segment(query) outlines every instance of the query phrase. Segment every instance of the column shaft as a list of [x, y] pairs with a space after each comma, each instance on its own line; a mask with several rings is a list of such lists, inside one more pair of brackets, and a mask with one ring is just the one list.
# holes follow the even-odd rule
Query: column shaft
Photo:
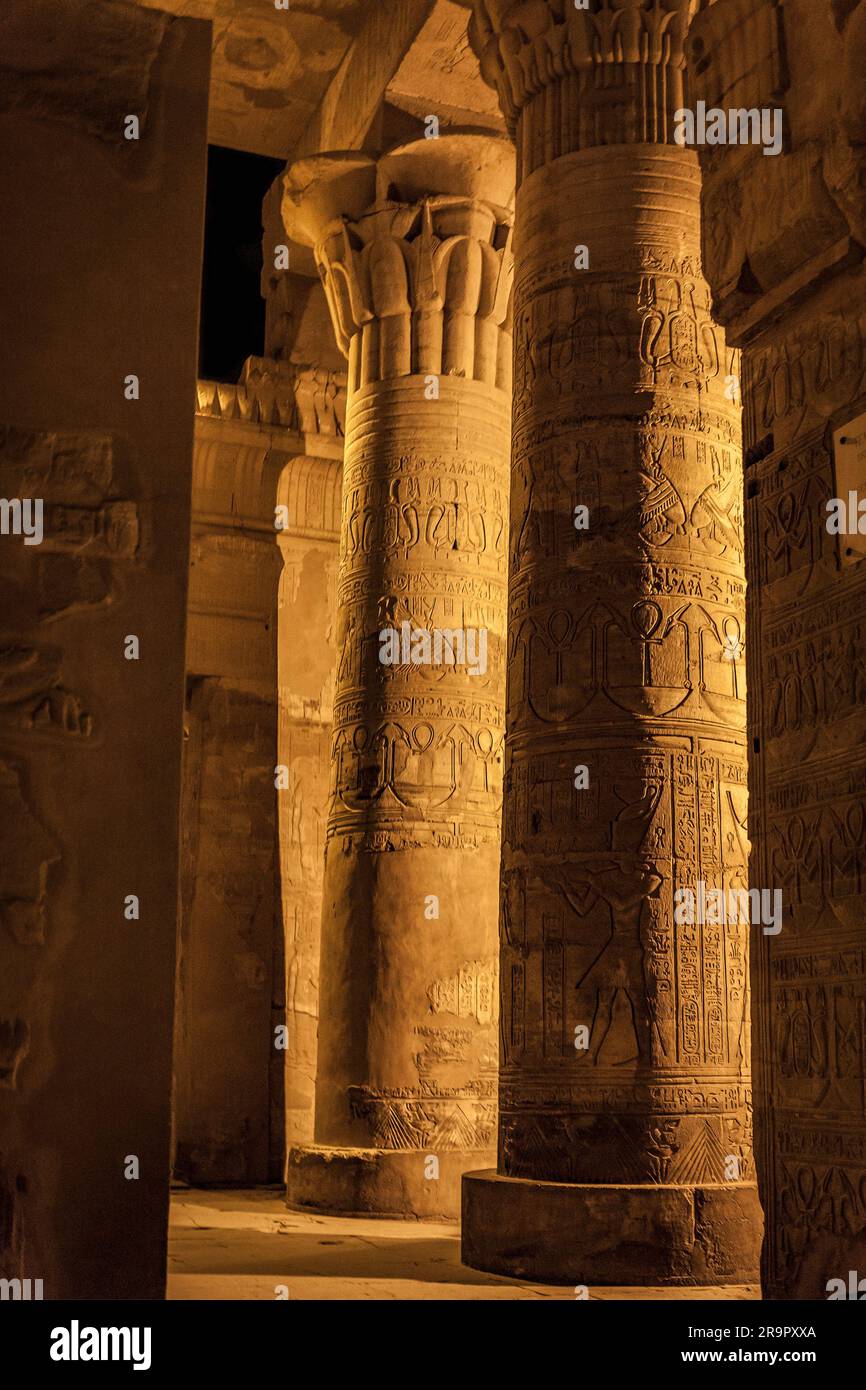
[[549, 30], [524, 47], [520, 71], [538, 79], [540, 91], [516, 86], [510, 68], [518, 29], [476, 7], [475, 37], [488, 71], [502, 53], [498, 84], [514, 124], [521, 170], [515, 221], [515, 382], [509, 594], [509, 660], [502, 882], [502, 1046], [498, 1175], [472, 1175], [464, 1186], [464, 1259], [481, 1267], [538, 1278], [624, 1283], [734, 1282], [754, 1276], [760, 1228], [752, 1165], [748, 1063], [748, 925], [730, 892], [747, 886], [742, 469], [734, 358], [714, 324], [700, 263], [699, 178], [696, 156], [671, 144], [672, 108], [681, 101], [681, 49], [675, 41], [685, 6], [658, 9], [600, 4], [577, 18], [551, 2]]

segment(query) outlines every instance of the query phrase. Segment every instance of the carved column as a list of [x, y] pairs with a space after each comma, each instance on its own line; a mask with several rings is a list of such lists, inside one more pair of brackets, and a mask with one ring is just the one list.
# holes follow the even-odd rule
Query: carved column
[[866, 544], [853, 516], [838, 534], [829, 528], [828, 501], [864, 497], [863, 445], [866, 434], [866, 100], [862, 76], [866, 59], [866, 4], [787, 0], [783, 8], [762, 0], [719, 0], [689, 33], [688, 54], [694, 97], [713, 107], [783, 111], [784, 153], [765, 158], [759, 146], [702, 150], [705, 262], [720, 321], [743, 352], [750, 699], [751, 880], [783, 893], [782, 932], [759, 938], [754, 970], [756, 1138], [759, 1186], [768, 1222], [761, 1270], [766, 1297], [774, 1299], [818, 1299], [848, 1297], [866, 1272], [866, 855], [866, 668], [862, 654], [866, 621]]
[[686, 0], [595, 0], [588, 12], [562, 0], [528, 6], [477, 0], [469, 33], [517, 140], [519, 180], [515, 217], [515, 361], [509, 603], [509, 687], [502, 879], [499, 1169], [464, 1180], [464, 1261], [478, 1267], [535, 1279], [626, 1284], [728, 1283], [754, 1279], [760, 1224], [751, 1155], [746, 924], [675, 920], [675, 893], [744, 886], [746, 797], [740, 412], [731, 399], [736, 362], [713, 322], [700, 262], [697, 156], [673, 144], [674, 112], [683, 105], [683, 36], [694, 6]]
[[[497, 887], [504, 709], [507, 492], [511, 354], [509, 321], [513, 152], [507, 142], [488, 137], [453, 136], [415, 142], [376, 160], [362, 155], [316, 157], [294, 165], [286, 175], [284, 214], [289, 237], [314, 246], [338, 341], [349, 361], [340, 563], [332, 783], [324, 882], [315, 1145], [290, 1150], [288, 1197], [294, 1204], [347, 1211], [456, 1216], [461, 1172], [490, 1157], [495, 1127]], [[444, 632], [457, 664], [426, 651], [419, 630]], [[396, 631], [400, 649], [392, 665], [381, 660], [384, 630]], [[473, 645], [460, 654], [461, 630]]]

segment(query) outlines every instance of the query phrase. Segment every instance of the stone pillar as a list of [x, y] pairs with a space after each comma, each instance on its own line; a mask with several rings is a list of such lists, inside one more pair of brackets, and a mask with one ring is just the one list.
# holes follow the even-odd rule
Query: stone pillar
[[[849, 1270], [866, 1275], [866, 874], [863, 869], [866, 780], [864, 630], [866, 626], [866, 544], [848, 504], [851, 489], [863, 503], [866, 417], [866, 102], [866, 4], [787, 0], [783, 7], [760, 0], [720, 0], [694, 23], [687, 45], [693, 97], [712, 109], [778, 112], [784, 142], [776, 156], [766, 157], [760, 145], [724, 145], [702, 149], [705, 264], [719, 319], [742, 352], [746, 455], [751, 877], [754, 885], [782, 892], [782, 931], [758, 938], [754, 969], [756, 1158], [767, 1227], [761, 1268], [767, 1298], [805, 1300], [849, 1293]], [[832, 531], [827, 506], [835, 498], [845, 503], [845, 525]]]
[[[313, 1139], [319, 935], [336, 648], [334, 622], [346, 387], [345, 373], [283, 359], [248, 358], [238, 384], [199, 381], [193, 477], [182, 849], [182, 886], [175, 1047], [175, 1176], [194, 1184], [277, 1182], [284, 1176], [286, 1143]], [[321, 325], [328, 334], [322, 354], [340, 361], [319, 279], [309, 281], [322, 302], [303, 347]]]
[[[498, 1171], [470, 1175], [464, 1182], [463, 1259], [473, 1266], [533, 1279], [650, 1285], [741, 1282], [755, 1278], [760, 1225], [751, 1154], [747, 990], [748, 927], [699, 910], [700, 888], [724, 890], [745, 886], [746, 800], [740, 413], [733, 400], [736, 363], [714, 323], [700, 261], [697, 156], [673, 144], [673, 113], [683, 105], [683, 37], [693, 4], [595, 1], [587, 12], [561, 0], [536, 5], [528, 28], [525, 7], [478, 0], [470, 26], [472, 41], [517, 140], [519, 178], [515, 217], [515, 362], [510, 552], [507, 747], [502, 869], [500, 1130]], [[675, 893], [695, 895], [693, 920], [677, 921]]]
[[[286, 526], [277, 533], [283, 565], [279, 587], [278, 622], [278, 762], [286, 777], [278, 796], [280, 886], [285, 947], [285, 1131], [287, 1146], [314, 1141], [320, 938], [328, 796], [330, 783], [334, 684], [337, 664], [336, 601], [339, 544], [342, 447], [337, 458], [301, 454], [285, 463], [280, 479], [277, 505], [285, 507]], [[319, 448], [342, 445], [342, 439], [319, 437]]]
[[[284, 214], [290, 237], [314, 245], [338, 340], [349, 362], [338, 601], [338, 627], [331, 793], [324, 884], [315, 1145], [291, 1150], [288, 1165], [289, 1202], [322, 1209], [454, 1217], [459, 1209], [461, 1172], [489, 1156], [495, 1128], [496, 1026], [496, 930], [503, 729], [508, 445], [511, 351], [509, 326], [513, 152], [506, 141], [479, 135], [415, 141], [382, 157], [324, 155], [295, 164], [286, 175]], [[387, 652], [380, 633], [394, 631], [398, 650]]]
[[283, 1052], [274, 1051], [275, 1029], [284, 1024], [282, 926], [276, 858], [277, 667], [276, 658], [276, 611], [280, 561], [274, 526], [280, 432], [262, 388], [252, 384], [253, 362], [248, 362], [240, 385], [199, 381], [192, 482], [192, 519], [186, 661], [186, 704], [181, 840], [181, 897], [174, 1049], [174, 1177], [195, 1186], [279, 1182], [284, 1171]]

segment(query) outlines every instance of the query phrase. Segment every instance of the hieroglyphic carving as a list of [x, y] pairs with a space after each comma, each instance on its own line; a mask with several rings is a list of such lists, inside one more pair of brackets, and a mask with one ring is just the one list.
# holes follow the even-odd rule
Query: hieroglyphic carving
[[32, 615], [37, 619], [51, 619], [78, 608], [105, 604], [117, 594], [121, 581], [120, 566], [137, 560], [143, 543], [144, 524], [140, 507], [124, 496], [124, 467], [112, 435], [94, 431], [68, 432], [37, 432], [8, 426], [0, 427], [0, 495], [43, 500], [43, 536], [39, 544], [7, 551], [3, 577], [4, 587], [15, 584], [18, 603], [8, 605], [2, 627], [11, 630]]
[[5, 734], [24, 732], [58, 733], [87, 738], [91, 735], [93, 724], [92, 716], [78, 696], [63, 687], [60, 676], [62, 653], [54, 648], [28, 646], [13, 640], [0, 648], [0, 729]]
[[781, 449], [796, 439], [799, 449], [810, 432], [824, 429], [827, 414], [846, 401], [856, 399], [866, 388], [866, 341], [863, 316], [846, 304], [844, 312], [824, 313], [758, 343], [744, 358], [744, 420], [747, 437], [757, 446], [772, 436], [774, 449]]
[[[621, 1066], [637, 1065], [646, 1076], [682, 1073], [683, 1083], [664, 1092], [647, 1081], [633, 1094], [619, 1086], [613, 1133], [637, 1133], [649, 1104], [654, 1122], [676, 1123], [680, 1135], [705, 1132], [695, 1117], [703, 1113], [719, 1141], [734, 1129], [748, 1137], [746, 1068], [748, 1059], [747, 953], [741, 926], [674, 924], [674, 888], [701, 880], [727, 888], [746, 885], [746, 773], [741, 749], [721, 754], [710, 745], [693, 755], [656, 736], [653, 753], [629, 753], [623, 748], [582, 754], [589, 771], [589, 790], [575, 791], [569, 775], [574, 760], [566, 754], [549, 754], [514, 763], [506, 808], [504, 841], [512, 847], [504, 879], [508, 907], [502, 981], [513, 980], [513, 965], [523, 964], [520, 1000], [503, 988], [504, 1070], [501, 1099], [507, 1151], [523, 1171], [520, 1136], [532, 1116], [532, 1142], [540, 1154], [548, 1119], [572, 1123], [585, 1132], [592, 1167], [582, 1174], [573, 1150], [560, 1172], [548, 1161], [537, 1175], [554, 1180], [602, 1181], [607, 1147], [589, 1140], [599, 1123], [576, 1122], [575, 1112], [597, 1110], [601, 1094], [613, 1106], [609, 1088]], [[527, 980], [531, 991], [541, 991], [542, 1031], [515, 1026], [514, 1009], [523, 1010]], [[619, 1181], [659, 1181], [651, 1164], [640, 1172], [631, 1160]], [[724, 1181], [722, 1158], [702, 1171], [703, 1180]], [[588, 1047], [574, 1050], [575, 1026], [588, 1028]], [[742, 1151], [742, 1177], [750, 1170], [747, 1145]], [[710, 1100], [695, 1078], [712, 1080]], [[534, 1040], [513, 1046], [515, 1034]]]
[[450, 1013], [459, 1018], [474, 1018], [478, 1023], [489, 1024], [496, 1017], [495, 992], [497, 973], [496, 960], [465, 962], [453, 976], [434, 981], [428, 990], [428, 997], [433, 1013]]
[[[36, 431], [9, 425], [0, 428], [0, 492], [6, 499], [29, 498], [41, 510], [41, 523], [31, 545], [12, 533], [0, 536], [0, 596], [3, 602], [0, 633], [0, 923], [9, 949], [44, 945], [49, 924], [48, 895], [51, 866], [61, 859], [61, 850], [50, 829], [43, 808], [34, 804], [28, 773], [27, 755], [44, 740], [88, 748], [97, 743], [98, 720], [91, 697], [69, 687], [62, 634], [64, 618], [82, 608], [104, 605], [121, 593], [123, 566], [136, 563], [142, 539], [139, 508], [122, 495], [129, 480], [114, 437], [101, 431]], [[33, 960], [17, 980], [13, 1007], [21, 1013], [2, 1024], [2, 1085], [16, 1087], [20, 1065], [32, 1044], [27, 1002], [39, 969]]]
[[766, 1220], [763, 1272], [765, 1297], [826, 1298], [827, 1280], [861, 1264], [866, 1248], [866, 1174], [863, 908], [866, 694], [861, 636], [866, 600], [866, 576], [843, 536], [828, 534], [826, 503], [841, 494], [833, 456], [833, 434], [862, 412], [866, 387], [866, 341], [862, 273], [864, 210], [863, 82], [866, 13], [862, 4], [813, 5], [797, 0], [717, 0], [697, 16], [687, 42], [691, 91], [709, 105], [784, 106], [785, 140], [782, 156], [766, 160], [755, 147], [702, 149], [705, 267], [720, 318], [743, 353], [746, 471], [751, 869], [752, 882], [782, 886], [786, 906], [781, 936], [760, 938], [754, 960], [756, 1157]]
[[[473, 405], [452, 441], [449, 373], [482, 384], [495, 384], [510, 342], [507, 325], [509, 284], [508, 215], [479, 199], [431, 196], [416, 205], [396, 204], [385, 215], [366, 209], [350, 223], [339, 219], [319, 227], [316, 251], [339, 339], [350, 358], [350, 388], [354, 393], [344, 469], [338, 608], [342, 625], [334, 726], [334, 785], [329, 835], [353, 830], [362, 811], [368, 848], [378, 841], [369, 834], [375, 820], [382, 846], [426, 842], [480, 814], [485, 840], [495, 835], [501, 782], [501, 692], [505, 682], [501, 618], [505, 594], [507, 490], [504, 485], [501, 399], [467, 383], [464, 395]], [[406, 621], [428, 627], [488, 627], [490, 640], [487, 672], [473, 678], [458, 667], [398, 665], [385, 671], [379, 660], [379, 631]], [[426, 377], [440, 373], [443, 400], [425, 400]], [[399, 176], [407, 164], [402, 150], [381, 163]], [[289, 192], [287, 217], [301, 218], [299, 193]], [[309, 161], [289, 176], [288, 189], [301, 186]], [[429, 409], [403, 424], [419, 396]], [[368, 400], [360, 389], [380, 380], [384, 389]], [[407, 381], [403, 374], [411, 364], [425, 376]]]
[[[851, 943], [858, 916], [856, 908], [842, 913], [834, 902], [835, 931], [828, 933], [829, 922], [818, 919], [799, 953], [789, 949], [774, 954], [770, 969], [770, 1016], [771, 1062], [777, 1113], [772, 1161], [772, 1243], [767, 1253], [767, 1271], [775, 1287], [791, 1291], [815, 1281], [818, 1289], [835, 1267], [832, 1251], [838, 1248], [841, 1258], [861, 1247], [866, 1229], [866, 1066], [866, 957], [862, 946]], [[819, 1252], [818, 1266], [810, 1270], [810, 1251]], [[850, 893], [863, 891], [859, 871]]]
[[[745, 886], [746, 834], [744, 600], [741, 479], [735, 408], [725, 391], [738, 366], [712, 322], [697, 251], [669, 252], [661, 229], [616, 255], [620, 269], [565, 277], [553, 258], [529, 257], [516, 293], [515, 451], [512, 496], [507, 792], [505, 805], [502, 1012], [501, 1162], [510, 1174], [569, 1181], [725, 1181], [728, 1156], [738, 1156], [740, 1180], [752, 1178], [748, 1075], [747, 928], [673, 925], [673, 891], [701, 880], [723, 887]], [[637, 1069], [635, 1087], [610, 1088], [620, 1068]], [[589, 526], [576, 530], [572, 513], [580, 502], [589, 508]], [[589, 788], [574, 788], [575, 765], [589, 767]], [[576, 1051], [573, 1030], [584, 1024], [589, 1045]]]
[[865, 20], [848, 4], [811, 5], [807, 0], [717, 0], [700, 8], [686, 41], [690, 100], [705, 102], [707, 108], [770, 109], [782, 112], [784, 135], [783, 156], [767, 159], [757, 144], [708, 145], [702, 148], [705, 271], [713, 287], [718, 320], [733, 330], [739, 345], [760, 332], [769, 307], [767, 295], [776, 295], [772, 312], [811, 281], [860, 261], [866, 225], [866, 204], [862, 184], [863, 94], [860, 79]]
[[368, 1088], [351, 1088], [349, 1094], [353, 1113], [369, 1126], [369, 1143], [372, 1148], [389, 1150], [454, 1151], [474, 1151], [488, 1149], [495, 1140], [495, 1105], [492, 1081], [484, 1093], [491, 1098], [484, 1102], [462, 1095], [455, 1097], [424, 1093], [421, 1099], [415, 1098], [410, 1090], [405, 1093], [376, 1094]]

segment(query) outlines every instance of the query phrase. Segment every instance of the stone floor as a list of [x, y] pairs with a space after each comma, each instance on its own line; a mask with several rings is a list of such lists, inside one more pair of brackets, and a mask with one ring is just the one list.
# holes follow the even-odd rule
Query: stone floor
[[[289, 1298], [324, 1300], [507, 1300], [574, 1299], [574, 1288], [527, 1284], [471, 1270], [460, 1263], [458, 1229], [452, 1225], [394, 1220], [345, 1219], [294, 1213], [286, 1209], [278, 1189], [212, 1191], [186, 1189], [173, 1192], [169, 1238], [168, 1297], [174, 1300], [249, 1300], [281, 1297], [276, 1286], [287, 1286]], [[602, 1299], [651, 1299], [748, 1300], [760, 1297], [756, 1286], [680, 1290], [615, 1287], [591, 1290], [590, 1297]]]

